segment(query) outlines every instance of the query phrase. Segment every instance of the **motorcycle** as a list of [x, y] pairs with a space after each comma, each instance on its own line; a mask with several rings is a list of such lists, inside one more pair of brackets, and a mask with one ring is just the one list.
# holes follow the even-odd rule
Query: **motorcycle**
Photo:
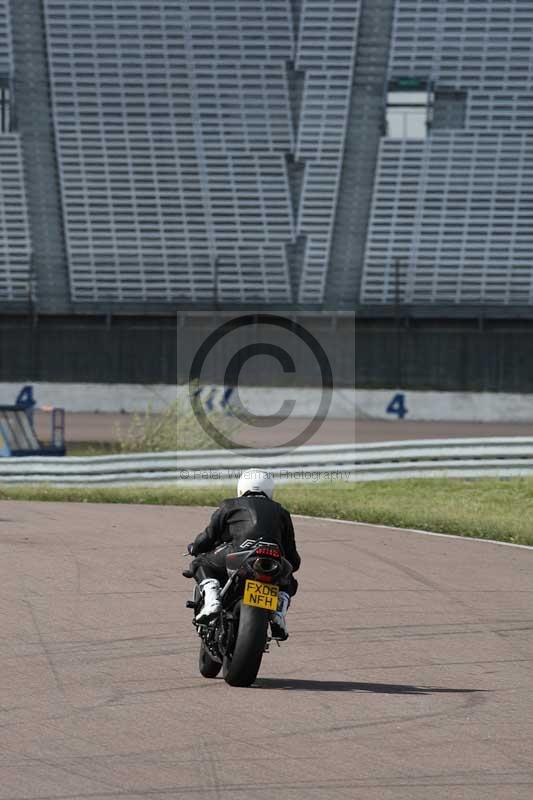
[[[230, 686], [249, 687], [256, 679], [264, 653], [268, 651], [273, 638], [269, 633], [269, 623], [273, 613], [277, 610], [280, 585], [286, 583], [292, 572], [291, 564], [284, 558], [277, 544], [259, 540], [244, 542], [239, 550], [228, 553], [226, 559], [227, 581], [221, 590], [221, 611], [214, 619], [198, 623], [195, 618], [201, 608], [203, 600], [199, 587], [195, 585], [193, 599], [185, 604], [194, 611], [193, 623], [201, 640], [199, 659], [199, 671], [204, 678], [215, 678], [222, 668], [223, 678]], [[185, 570], [184, 577], [192, 577], [190, 570]]]

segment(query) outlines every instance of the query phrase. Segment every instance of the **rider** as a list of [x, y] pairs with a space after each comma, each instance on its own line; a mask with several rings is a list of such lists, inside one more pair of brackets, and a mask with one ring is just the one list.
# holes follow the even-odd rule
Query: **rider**
[[[213, 514], [207, 527], [188, 547], [189, 554], [195, 557], [191, 564], [191, 570], [203, 596], [203, 605], [196, 617], [196, 622], [204, 622], [219, 613], [221, 606], [220, 589], [227, 577], [225, 558], [228, 553], [238, 549], [248, 540], [260, 540], [277, 543], [295, 573], [300, 565], [300, 557], [296, 549], [293, 524], [289, 512], [279, 504], [273, 501], [274, 481], [270, 474], [262, 470], [250, 469], [242, 473], [238, 482], [237, 497], [225, 500]], [[292, 574], [288, 584], [279, 594], [277, 611], [273, 615], [271, 622], [272, 636], [277, 639], [285, 640], [288, 636], [285, 616], [290, 603], [290, 599], [296, 592], [298, 584]]]

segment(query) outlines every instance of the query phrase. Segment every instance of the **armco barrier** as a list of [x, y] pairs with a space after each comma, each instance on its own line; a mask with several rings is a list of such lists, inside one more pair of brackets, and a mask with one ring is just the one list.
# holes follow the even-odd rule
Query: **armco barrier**
[[250, 467], [269, 469], [279, 481], [369, 481], [418, 477], [505, 477], [533, 475], [533, 438], [453, 439], [314, 446], [302, 447], [292, 451], [285, 449], [229, 451], [188, 451], [93, 457], [4, 458], [0, 460], [0, 483], [19, 484], [46, 483], [59, 486], [70, 485], [195, 484], [234, 483], [243, 468]]

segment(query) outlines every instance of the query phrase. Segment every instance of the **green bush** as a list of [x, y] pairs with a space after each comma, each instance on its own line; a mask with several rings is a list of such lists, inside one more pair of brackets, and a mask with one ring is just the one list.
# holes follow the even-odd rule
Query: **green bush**
[[[150, 406], [143, 414], [135, 414], [126, 429], [117, 428], [117, 450], [122, 453], [141, 452], [155, 452], [181, 450], [217, 449], [219, 446], [199, 423], [187, 399], [178, 399], [161, 412], [154, 412]], [[207, 418], [217, 430], [230, 437], [240, 428], [241, 424], [236, 418], [218, 411], [210, 411]]]

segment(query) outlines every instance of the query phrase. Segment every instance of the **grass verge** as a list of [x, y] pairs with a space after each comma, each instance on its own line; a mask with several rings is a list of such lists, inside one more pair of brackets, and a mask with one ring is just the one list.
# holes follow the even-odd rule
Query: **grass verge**
[[117, 443], [113, 442], [68, 442], [67, 447], [67, 455], [77, 457], [100, 456], [120, 454], [123, 452]]
[[[533, 546], [533, 479], [516, 479], [507, 480], [485, 479], [480, 480], [432, 479], [352, 484], [346, 482], [314, 484], [279, 485], [275, 497], [293, 513], [421, 529], [458, 535], [492, 539]], [[221, 486], [205, 487], [57, 488], [44, 485], [18, 487], [0, 486], [0, 500], [23, 500], [153, 504], [182, 506], [187, 505], [215, 506], [224, 498], [234, 494], [234, 487]]]

